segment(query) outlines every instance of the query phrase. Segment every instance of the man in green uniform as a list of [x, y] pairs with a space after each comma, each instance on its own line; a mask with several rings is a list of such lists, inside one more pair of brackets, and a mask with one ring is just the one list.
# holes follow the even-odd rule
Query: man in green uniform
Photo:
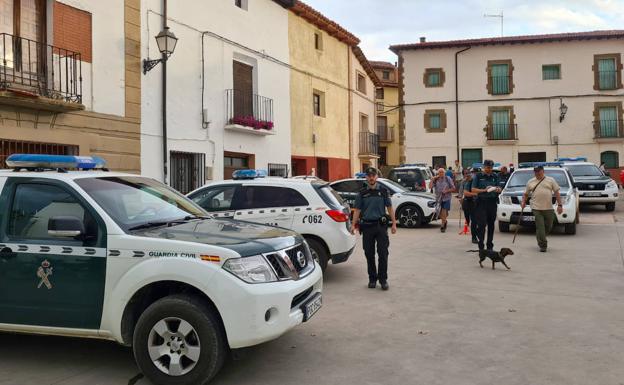
[[[390, 217], [392, 234], [396, 233], [397, 226], [394, 212], [388, 191], [377, 183], [378, 173], [375, 168], [371, 167], [365, 170], [367, 182], [366, 186], [362, 188], [356, 198], [353, 219], [354, 225], [352, 231], [354, 235], [357, 227], [363, 236], [363, 246], [367, 260], [369, 280], [368, 288], [375, 288], [378, 280], [383, 290], [388, 290], [387, 273], [389, 239], [387, 231], [388, 223], [386, 209]], [[375, 244], [379, 259], [378, 270], [375, 259]]]
[[488, 250], [493, 250], [494, 245], [493, 243], [494, 229], [497, 213], [497, 202], [498, 196], [502, 190], [499, 185], [500, 181], [497, 175], [493, 171], [494, 162], [486, 159], [483, 163], [483, 172], [478, 173], [473, 180], [470, 186], [470, 192], [476, 194], [475, 218], [477, 226], [477, 234], [479, 250], [484, 250], [485, 236], [487, 226], [487, 241], [486, 245]]

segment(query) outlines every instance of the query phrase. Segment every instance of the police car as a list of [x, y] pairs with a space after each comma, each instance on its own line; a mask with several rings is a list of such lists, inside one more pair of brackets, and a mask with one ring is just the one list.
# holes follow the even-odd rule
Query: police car
[[[387, 189], [391, 195], [392, 204], [396, 215], [397, 221], [400, 226], [412, 228], [427, 225], [432, 221], [437, 219], [435, 207], [435, 195], [424, 192], [414, 192], [410, 191], [405, 187], [389, 179], [382, 178], [378, 178], [378, 183]], [[361, 189], [365, 187], [365, 174], [360, 173], [354, 178], [339, 180], [329, 184], [337, 193], [352, 206], [354, 206], [356, 197]]]
[[592, 163], [587, 161], [588, 158], [580, 157], [574, 158], [559, 158], [558, 161], [562, 162], [564, 167], [567, 168], [574, 179], [575, 185], [579, 191], [580, 204], [604, 204], [607, 211], [614, 211], [617, 200], [619, 190], [616, 182], [600, 170], [599, 167]]
[[18, 332], [109, 339], [132, 347], [140, 369], [153, 384], [205, 384], [220, 370], [229, 349], [242, 348], [274, 339], [313, 316], [321, 306], [322, 274], [302, 236], [288, 230], [229, 219], [215, 219], [190, 200], [159, 182], [146, 177], [92, 169], [104, 166], [100, 158], [35, 155], [11, 155], [6, 163], [15, 170], [0, 170], [0, 292], [0, 331]]
[[399, 184], [412, 191], [428, 191], [429, 184], [433, 176], [428, 166], [424, 163], [413, 163], [411, 164], [403, 164], [391, 170], [388, 175], [388, 179], [398, 183]]
[[291, 229], [301, 234], [306, 240], [314, 257], [324, 270], [330, 260], [335, 264], [347, 261], [355, 247], [356, 237], [350, 233], [351, 225], [349, 214], [349, 209], [339, 196], [327, 183], [314, 180], [266, 177], [264, 170], [238, 170], [233, 175], [233, 179], [211, 183], [186, 195], [207, 211], [218, 217], [233, 218]]
[[[562, 214], [556, 214], [556, 224], [564, 226], [565, 234], [575, 234], [579, 216], [578, 192], [574, 186], [572, 177], [567, 169], [559, 162], [530, 162], [526, 163], [520, 163], [519, 168], [512, 173], [505, 187], [499, 197], [497, 215], [499, 231], [508, 233], [511, 224], [517, 224], [520, 218], [520, 225], [534, 225], [535, 219], [530, 207], [530, 197], [525, 208], [521, 213], [522, 197], [528, 181], [535, 176], [532, 168], [542, 164], [546, 176], [552, 177], [559, 184], [563, 210]], [[553, 195], [553, 209], [556, 209], [556, 201]]]

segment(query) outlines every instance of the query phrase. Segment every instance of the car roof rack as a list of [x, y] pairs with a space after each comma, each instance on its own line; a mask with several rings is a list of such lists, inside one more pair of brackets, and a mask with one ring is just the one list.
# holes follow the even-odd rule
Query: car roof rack
[[556, 158], [555, 161], [558, 162], [588, 162], [588, 158], [586, 157], [562, 157], [560, 158]]
[[519, 168], [532, 168], [540, 166], [545, 167], [562, 167], [564, 163], [560, 162], [521, 162], [523, 163], [519, 163]]
[[61, 173], [66, 173], [68, 169], [72, 169], [86, 171], [91, 171], [96, 169], [104, 171], [109, 171], [105, 168], [106, 162], [103, 158], [95, 156], [54, 155], [44, 154], [12, 154], [6, 160], [6, 165], [16, 173], [23, 170], [39, 172], [55, 170]]

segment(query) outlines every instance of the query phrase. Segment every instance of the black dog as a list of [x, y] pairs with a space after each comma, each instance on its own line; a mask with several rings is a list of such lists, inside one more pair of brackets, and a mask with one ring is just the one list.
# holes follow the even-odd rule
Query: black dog
[[505, 263], [505, 257], [509, 255], [513, 255], [514, 254], [512, 250], [508, 248], [503, 248], [499, 251], [487, 250], [469, 250], [466, 252], [479, 252], [479, 264], [481, 268], [484, 268], [482, 263], [486, 258], [490, 258], [492, 262], [492, 269], [495, 269], [495, 263], [499, 262], [503, 264], [510, 271], [510, 267]]

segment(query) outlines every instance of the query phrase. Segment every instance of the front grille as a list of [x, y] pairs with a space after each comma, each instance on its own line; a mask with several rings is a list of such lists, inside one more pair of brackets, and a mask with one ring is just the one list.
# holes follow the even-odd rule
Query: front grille
[[[309, 262], [305, 247], [304, 248], [303, 244], [285, 251], [288, 256], [298, 272], [300, 272], [307, 266]], [[305, 259], [303, 264], [300, 265], [298, 255], [300, 252], [304, 255]]]
[[300, 305], [312, 292], [313, 291], [313, 287], [311, 287], [306, 290], [296, 295], [293, 299], [291, 303], [291, 309], [296, 307]]
[[[511, 200], [513, 204], [521, 204], [521, 197], [512, 197]], [[529, 197], [526, 202], [527, 206], [530, 205], [531, 198]], [[552, 204], [556, 204], [556, 198], [554, 197], [552, 197]]]
[[278, 278], [283, 279], [288, 277], [288, 276], [281, 264], [280, 265], [279, 258], [280, 258], [279, 254], [270, 254], [266, 256], [266, 257], [269, 262], [272, 266], [275, 271]]
[[602, 183], [584, 183], [578, 188], [582, 191], [604, 191], [606, 186], [606, 184]]

